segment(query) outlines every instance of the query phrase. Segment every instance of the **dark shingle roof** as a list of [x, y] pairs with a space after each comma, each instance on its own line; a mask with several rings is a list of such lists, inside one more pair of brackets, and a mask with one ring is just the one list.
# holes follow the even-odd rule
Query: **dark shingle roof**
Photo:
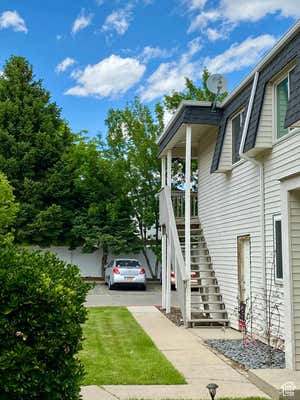
[[[294, 60], [296, 61], [296, 65], [290, 76], [291, 78], [291, 91], [285, 123], [286, 128], [300, 119], [300, 34], [296, 35], [278, 54], [274, 56], [260, 72], [251, 115], [249, 123], [248, 131], [244, 147], [245, 152], [255, 147], [258, 128], [264, 97], [266, 86], [268, 82], [286, 66]], [[230, 116], [235, 113], [238, 109], [244, 105], [246, 109], [249, 102], [253, 78], [250, 83], [224, 107], [223, 115], [214, 154], [211, 168], [211, 172], [215, 172], [218, 168], [224, 140], [227, 123]]]
[[167, 128], [163, 136], [159, 142], [159, 155], [173, 137], [182, 124], [201, 124], [206, 125], [219, 126], [221, 121], [222, 113], [222, 109], [218, 108], [214, 110], [209, 106], [197, 105], [185, 105], [183, 104], [182, 108], [176, 117], [173, 121]]

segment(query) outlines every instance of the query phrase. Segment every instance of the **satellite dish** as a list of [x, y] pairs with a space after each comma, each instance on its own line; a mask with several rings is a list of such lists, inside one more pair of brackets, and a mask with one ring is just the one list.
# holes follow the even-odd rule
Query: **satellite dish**
[[228, 86], [228, 82], [226, 78], [223, 75], [219, 74], [214, 74], [210, 76], [207, 81], [207, 87], [209, 91], [216, 94], [217, 96], [223, 93], [227, 90]]

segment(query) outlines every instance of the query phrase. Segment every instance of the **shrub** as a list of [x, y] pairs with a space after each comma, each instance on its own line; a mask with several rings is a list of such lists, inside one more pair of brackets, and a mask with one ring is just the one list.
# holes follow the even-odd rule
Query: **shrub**
[[0, 248], [0, 399], [21, 400], [70, 400], [79, 399], [80, 384], [84, 373], [82, 365], [76, 356], [77, 352], [81, 349], [82, 333], [81, 324], [86, 320], [86, 311], [83, 305], [89, 286], [81, 281], [77, 266], [67, 264], [50, 253], [31, 252], [27, 250], [18, 249], [12, 245]]

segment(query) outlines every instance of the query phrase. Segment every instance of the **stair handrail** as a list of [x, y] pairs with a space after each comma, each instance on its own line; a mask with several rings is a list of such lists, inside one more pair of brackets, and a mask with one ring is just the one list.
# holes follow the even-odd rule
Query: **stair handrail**
[[167, 217], [167, 221], [160, 221], [167, 225], [167, 228], [171, 234], [170, 237], [172, 244], [172, 248], [174, 249], [175, 253], [176, 260], [178, 264], [183, 282], [187, 282], [190, 279], [186, 269], [186, 267], [181, 248], [179, 239], [173, 207], [171, 196], [171, 189], [167, 186], [160, 190], [160, 196], [163, 197], [160, 202], [161, 206], [164, 204], [166, 209], [167, 215], [161, 210], [161, 218]]

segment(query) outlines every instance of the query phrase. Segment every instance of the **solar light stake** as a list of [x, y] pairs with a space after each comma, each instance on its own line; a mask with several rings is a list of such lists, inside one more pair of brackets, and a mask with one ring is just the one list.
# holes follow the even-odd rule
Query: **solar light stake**
[[207, 388], [211, 397], [212, 400], [216, 399], [215, 398], [218, 386], [218, 385], [214, 383], [211, 383], [207, 385]]

